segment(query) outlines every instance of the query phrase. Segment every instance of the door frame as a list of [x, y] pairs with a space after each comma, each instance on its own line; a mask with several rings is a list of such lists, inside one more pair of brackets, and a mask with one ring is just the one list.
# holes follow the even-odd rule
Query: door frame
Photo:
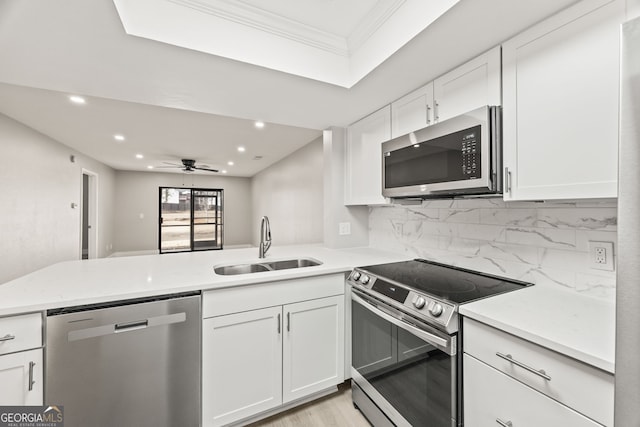
[[89, 210], [88, 215], [88, 223], [90, 227], [88, 231], [88, 259], [94, 259], [98, 257], [98, 231], [99, 227], [98, 204], [98, 185], [99, 177], [98, 173], [82, 168], [80, 191], [80, 206], [81, 210], [80, 217], [79, 254], [79, 258], [82, 259], [82, 234], [84, 226], [82, 210], [85, 202], [84, 197], [84, 175], [88, 175], [88, 199], [87, 201]]

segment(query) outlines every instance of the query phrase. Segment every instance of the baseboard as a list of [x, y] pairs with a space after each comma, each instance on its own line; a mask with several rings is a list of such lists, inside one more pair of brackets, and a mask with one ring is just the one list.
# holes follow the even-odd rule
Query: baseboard
[[148, 255], [152, 255], [159, 254], [159, 250], [143, 250], [141, 251], [127, 251], [115, 252], [108, 256], [109, 257], [124, 257], [133, 256]]

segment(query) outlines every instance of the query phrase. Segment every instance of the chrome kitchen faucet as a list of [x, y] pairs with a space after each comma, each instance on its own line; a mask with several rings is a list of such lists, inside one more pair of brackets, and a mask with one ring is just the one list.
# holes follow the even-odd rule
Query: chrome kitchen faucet
[[261, 220], [260, 234], [259, 253], [259, 258], [265, 258], [267, 252], [271, 245], [271, 234], [269, 220], [267, 216], [263, 216]]

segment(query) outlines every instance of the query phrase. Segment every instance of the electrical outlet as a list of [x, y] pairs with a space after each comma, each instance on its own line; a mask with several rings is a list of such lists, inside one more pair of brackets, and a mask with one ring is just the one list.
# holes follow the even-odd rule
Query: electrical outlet
[[350, 235], [351, 233], [351, 226], [350, 222], [342, 222], [340, 223], [339, 224], [339, 235]]
[[590, 263], [591, 268], [596, 269], [610, 271], [614, 271], [614, 262], [613, 243], [611, 242], [589, 241]]

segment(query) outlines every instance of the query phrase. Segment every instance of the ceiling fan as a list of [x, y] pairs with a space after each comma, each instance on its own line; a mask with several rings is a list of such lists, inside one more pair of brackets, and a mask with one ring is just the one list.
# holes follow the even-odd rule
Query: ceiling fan
[[182, 165], [172, 164], [169, 166], [160, 166], [156, 168], [181, 168], [184, 172], [188, 173], [192, 173], [196, 170], [200, 170], [212, 172], [220, 172], [216, 169], [211, 169], [208, 165], [196, 166], [196, 161], [192, 159], [181, 159]]

